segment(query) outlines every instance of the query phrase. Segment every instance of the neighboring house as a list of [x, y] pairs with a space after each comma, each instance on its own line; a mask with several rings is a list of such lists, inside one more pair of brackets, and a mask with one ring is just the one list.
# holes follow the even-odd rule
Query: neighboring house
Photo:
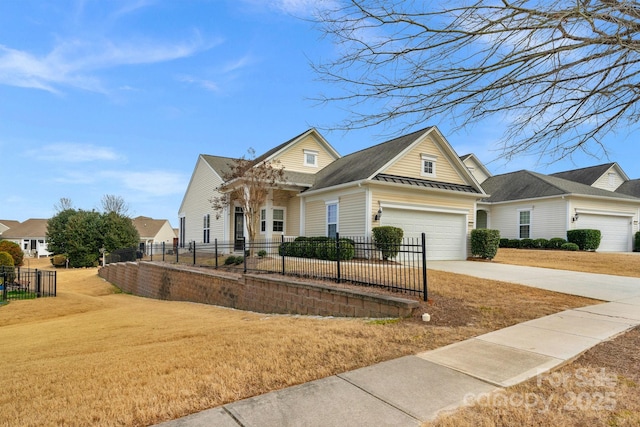
[[19, 244], [26, 256], [39, 257], [45, 257], [51, 255], [47, 250], [47, 245], [46, 236], [48, 219], [29, 219], [12, 227], [2, 234], [2, 239], [12, 241]]
[[603, 236], [598, 251], [632, 251], [633, 235], [637, 231], [640, 214], [640, 185], [637, 180], [630, 180], [616, 162], [601, 165], [545, 175], [525, 170], [490, 177], [481, 183], [485, 191], [490, 196], [478, 204], [478, 227], [499, 229], [501, 237], [513, 239], [566, 237], [567, 230], [578, 229], [599, 229]]
[[165, 243], [166, 248], [170, 248], [174, 246], [174, 240], [177, 236], [169, 221], [165, 219], [153, 219], [149, 217], [141, 216], [131, 219], [140, 236], [140, 241], [139, 248], [144, 253], [148, 253], [151, 245]]
[[[437, 128], [430, 127], [342, 157], [331, 146], [314, 128], [260, 155], [255, 161], [277, 161], [284, 167], [285, 181], [279, 188], [273, 189], [261, 213], [260, 236], [266, 238], [282, 235], [293, 236], [334, 236], [339, 232], [342, 236], [369, 237], [374, 226], [389, 225], [404, 228], [405, 237], [418, 238], [423, 231], [427, 235], [427, 259], [465, 259], [468, 254], [468, 235], [475, 226], [477, 202], [487, 196], [478, 182]], [[180, 225], [180, 243], [183, 247], [186, 242], [206, 243], [215, 240], [234, 241], [246, 235], [242, 207], [228, 208], [218, 217], [211, 207], [210, 201], [222, 183], [233, 159], [200, 154], [179, 211]]]
[[19, 221], [11, 220], [0, 220], [0, 239], [2, 238], [2, 234], [6, 231], [20, 224], [20, 222]]

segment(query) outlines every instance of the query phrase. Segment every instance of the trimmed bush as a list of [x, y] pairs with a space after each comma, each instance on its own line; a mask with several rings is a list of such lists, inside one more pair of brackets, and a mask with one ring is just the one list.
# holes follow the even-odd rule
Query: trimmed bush
[[640, 231], [639, 231], [635, 233], [635, 240], [634, 251], [636, 252], [640, 252]]
[[548, 243], [547, 246], [548, 249], [561, 249], [562, 245], [568, 242], [565, 239], [556, 237], [557, 238], [551, 238]]
[[6, 240], [0, 240], [0, 252], [5, 252], [9, 253], [13, 260], [13, 266], [19, 267], [23, 265], [23, 260], [24, 254], [19, 244]]
[[546, 249], [548, 245], [549, 241], [547, 239], [541, 238], [537, 238], [539, 239], [534, 239], [533, 243], [533, 247], [536, 249]]
[[[338, 257], [337, 245], [335, 240], [331, 239], [332, 240], [323, 241], [319, 242], [316, 247], [316, 257], [320, 259], [336, 261]], [[352, 242], [347, 239], [340, 239], [340, 260], [349, 260], [353, 258], [355, 254], [355, 248]]]
[[[285, 242], [280, 245], [279, 250], [279, 256], [285, 256], [311, 258], [316, 258], [328, 260], [337, 260], [336, 240], [331, 238], [321, 236], [319, 237], [298, 237], [292, 242]], [[355, 243], [352, 239], [340, 238], [340, 260], [347, 260], [352, 259], [355, 255]]]
[[258, 256], [262, 258], [266, 256], [267, 255], [267, 251], [265, 250], [262, 250], [258, 251]]
[[391, 226], [381, 226], [372, 228], [374, 241], [377, 249], [381, 250], [383, 259], [386, 260], [390, 258], [395, 258], [398, 254], [401, 245], [404, 231], [400, 228]]
[[507, 248], [520, 248], [521, 246], [521, 241], [518, 239], [509, 239]]
[[500, 241], [500, 237], [499, 230], [483, 229], [475, 229], [471, 231], [471, 252], [473, 256], [477, 256], [486, 259], [493, 259], [497, 253]]
[[53, 266], [58, 267], [64, 267], [66, 266], [67, 256], [64, 254], [58, 254], [51, 257], [51, 262]]
[[571, 251], [577, 251], [579, 250], [579, 246], [577, 244], [569, 242], [562, 244], [561, 248], [562, 250]]
[[596, 251], [600, 244], [601, 238], [601, 234], [600, 230], [586, 229], [567, 230], [567, 240], [568, 242], [577, 244], [580, 250], [587, 251]]
[[[7, 280], [10, 284], [15, 279], [14, 267], [14, 262], [13, 258], [9, 252], [4, 251], [0, 251], [0, 272], [3, 271], [7, 272]], [[2, 277], [0, 275], [0, 284], [4, 285]]]
[[236, 256], [232, 255], [231, 255], [227, 257], [224, 262], [224, 265], [232, 265], [236, 263]]
[[520, 240], [520, 248], [527, 249], [533, 249], [534, 247], [534, 243], [533, 239], [529, 238], [525, 238]]
[[508, 248], [509, 240], [508, 238], [500, 238], [499, 243], [499, 247], [502, 248]]

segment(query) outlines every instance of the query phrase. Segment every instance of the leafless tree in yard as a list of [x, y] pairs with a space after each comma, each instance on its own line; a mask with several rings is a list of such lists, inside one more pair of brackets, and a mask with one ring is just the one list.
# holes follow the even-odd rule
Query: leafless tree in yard
[[101, 200], [102, 211], [106, 213], [114, 212], [115, 213], [124, 216], [128, 216], [129, 206], [126, 202], [123, 197], [109, 194], [104, 194]]
[[616, 131], [629, 132], [636, 127], [639, 118], [640, 82], [640, 3], [636, 1], [614, 0], [572, 0], [529, 1], [525, 0], [464, 1], [344, 0], [334, 8], [317, 11], [316, 19], [325, 35], [336, 42], [339, 52], [336, 58], [313, 65], [321, 80], [337, 84], [341, 91], [336, 95], [325, 95], [320, 98], [327, 102], [348, 103], [353, 116], [337, 127], [347, 130], [401, 122], [404, 130], [416, 124], [445, 118], [456, 120], [459, 127], [493, 116], [505, 122], [507, 129], [501, 146], [502, 154], [507, 159], [521, 153], [547, 155], [555, 160], [570, 156], [578, 150], [593, 152], [598, 149], [606, 150], [602, 137]]
[[71, 199], [66, 197], [61, 197], [58, 202], [54, 204], [54, 208], [57, 213], [59, 213], [66, 210], [74, 209], [73, 207], [73, 203]]
[[279, 163], [265, 160], [256, 161], [254, 149], [248, 149], [249, 158], [243, 157], [231, 163], [229, 173], [222, 177], [225, 181], [221, 187], [217, 189], [221, 195], [212, 197], [210, 201], [218, 219], [227, 207], [232, 208], [237, 205], [243, 208], [248, 235], [250, 243], [254, 241], [258, 229], [261, 209], [265, 204], [270, 191], [280, 187], [285, 183], [284, 169]]

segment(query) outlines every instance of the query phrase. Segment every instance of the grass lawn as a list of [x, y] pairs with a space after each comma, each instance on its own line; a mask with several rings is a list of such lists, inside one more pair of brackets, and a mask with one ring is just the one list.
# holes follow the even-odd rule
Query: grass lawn
[[58, 297], [12, 302], [0, 308], [0, 359], [6, 364], [0, 379], [0, 425], [149, 425], [233, 401], [397, 357], [439, 347], [493, 330], [569, 308], [587, 305], [595, 301], [520, 286], [437, 272], [429, 272], [432, 322], [423, 323], [411, 318], [396, 322], [258, 314], [192, 303], [159, 301], [123, 294], [97, 276], [96, 269], [58, 270]]

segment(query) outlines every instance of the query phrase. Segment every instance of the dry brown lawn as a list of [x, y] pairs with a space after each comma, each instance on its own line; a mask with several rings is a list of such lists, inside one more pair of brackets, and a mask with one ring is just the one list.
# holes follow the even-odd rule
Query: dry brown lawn
[[557, 269], [633, 277], [640, 277], [640, 253], [605, 253], [576, 251], [578, 252], [550, 250], [539, 250], [500, 248], [493, 262]]
[[429, 324], [410, 319], [398, 321], [381, 321], [258, 314], [192, 303], [159, 301], [123, 294], [97, 276], [96, 269], [58, 270], [58, 296], [54, 298], [12, 302], [0, 308], [0, 359], [4, 363], [0, 381], [0, 425], [149, 425], [233, 401], [397, 357], [438, 347], [520, 322], [570, 308], [595, 303], [585, 298], [568, 296], [536, 289], [439, 272], [429, 272], [430, 302], [425, 306], [434, 319]]

